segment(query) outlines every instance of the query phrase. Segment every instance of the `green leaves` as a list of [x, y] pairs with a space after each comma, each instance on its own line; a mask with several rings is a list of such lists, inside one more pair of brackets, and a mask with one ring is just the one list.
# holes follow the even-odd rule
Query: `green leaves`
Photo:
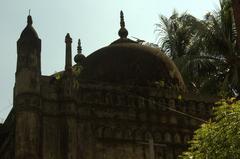
[[191, 15], [186, 13], [180, 14], [175, 10], [169, 18], [162, 15], [160, 17], [160, 23], [156, 25], [157, 29], [155, 30], [158, 34], [159, 38], [158, 41], [162, 49], [175, 63], [179, 69], [189, 90], [202, 94], [222, 96], [223, 97], [237, 95], [240, 93], [240, 56], [236, 44], [236, 38], [237, 36], [234, 22], [232, 6], [231, 5], [231, 1], [227, 0], [220, 0], [220, 4], [221, 8], [219, 10], [208, 13], [203, 20], [200, 20]]
[[191, 146], [180, 158], [185, 159], [224, 159], [236, 159], [240, 158], [240, 101], [236, 101], [235, 99], [230, 99], [218, 102], [217, 105], [221, 105], [214, 108], [214, 114], [213, 121], [209, 121], [209, 122], [200, 126], [202, 127], [195, 131], [194, 139], [190, 142]]

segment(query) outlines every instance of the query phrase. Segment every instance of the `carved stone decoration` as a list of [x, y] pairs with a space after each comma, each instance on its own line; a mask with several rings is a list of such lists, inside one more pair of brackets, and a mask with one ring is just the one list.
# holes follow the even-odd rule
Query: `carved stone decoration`
[[177, 132], [174, 136], [174, 143], [179, 143], [177, 144], [181, 143], [181, 137]]
[[159, 143], [163, 141], [161, 132], [158, 132], [158, 131], [154, 133], [153, 136], [154, 140]]
[[144, 140], [147, 141], [151, 138], [152, 138], [152, 134], [148, 131], [144, 133]]
[[172, 142], [172, 136], [169, 132], [165, 132], [164, 137], [164, 141], [168, 143]]

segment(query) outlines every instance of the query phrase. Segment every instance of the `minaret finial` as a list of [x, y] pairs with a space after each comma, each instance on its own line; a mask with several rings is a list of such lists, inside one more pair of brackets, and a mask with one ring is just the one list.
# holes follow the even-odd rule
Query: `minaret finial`
[[27, 18], [27, 23], [28, 25], [32, 25], [33, 21], [32, 23], [32, 18], [30, 14], [31, 10], [29, 8], [29, 14]]
[[82, 52], [81, 41], [82, 40], [78, 39], [78, 43], [77, 50], [78, 54], [81, 54]]
[[120, 25], [121, 27], [118, 33], [118, 35], [122, 38], [126, 38], [128, 34], [128, 32], [126, 28], [125, 29], [125, 24], [123, 11], [121, 11], [120, 14]]

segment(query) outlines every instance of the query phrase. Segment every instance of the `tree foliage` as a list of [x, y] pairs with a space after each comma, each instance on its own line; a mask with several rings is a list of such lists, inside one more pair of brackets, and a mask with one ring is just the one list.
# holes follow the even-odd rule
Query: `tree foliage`
[[184, 152], [181, 158], [184, 159], [236, 159], [240, 158], [240, 101], [236, 101], [232, 98], [231, 100], [223, 101], [217, 103], [219, 107], [214, 108], [214, 118], [210, 121], [202, 125], [201, 128], [196, 131], [193, 139], [190, 143], [191, 145], [187, 152]]
[[178, 67], [182, 75], [189, 90], [194, 91], [197, 93], [201, 93], [228, 96], [238, 95], [240, 91], [240, 58], [236, 43], [236, 30], [233, 18], [233, 12], [230, 0], [220, 0], [221, 7], [218, 11], [214, 11], [206, 15], [202, 21], [187, 13], [180, 14], [174, 11], [172, 15], [168, 18], [164, 16], [160, 16], [160, 23], [156, 24], [157, 28], [156, 30], [159, 35], [159, 43], [163, 51], [171, 58], [172, 58]]
[[[213, 11], [205, 15], [204, 19], [200, 20], [187, 13], [179, 14], [175, 10], [170, 18], [160, 15], [160, 23], [156, 25], [159, 36], [159, 43], [162, 49], [175, 63], [179, 69], [189, 90], [200, 94], [217, 95], [225, 97], [236, 96], [239, 100], [240, 94], [240, 49], [237, 45], [237, 34], [233, 14], [232, 4], [230, 0], [220, 0], [220, 9], [216, 11]], [[180, 158], [187, 159], [236, 159], [240, 158], [240, 101], [236, 101], [235, 99], [217, 102], [218, 107], [215, 107], [213, 111], [214, 112], [213, 119], [204, 124], [196, 131], [193, 139], [190, 143], [190, 148]]]

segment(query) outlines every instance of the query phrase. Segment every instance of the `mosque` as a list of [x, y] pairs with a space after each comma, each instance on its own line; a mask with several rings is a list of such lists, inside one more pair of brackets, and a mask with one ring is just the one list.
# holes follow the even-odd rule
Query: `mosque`
[[78, 43], [77, 53], [74, 57], [75, 65], [72, 64], [72, 50], [71, 46], [72, 40], [68, 33], [65, 38], [66, 49], [65, 70], [46, 76], [41, 74], [41, 40], [33, 27], [32, 16], [28, 16], [26, 26], [17, 42], [17, 65], [15, 77], [13, 108], [4, 123], [0, 125], [0, 159], [7, 159], [132, 159], [174, 159], [186, 149], [195, 129], [211, 116], [211, 107], [216, 99], [196, 96], [188, 92], [181, 75], [172, 60], [167, 57], [160, 49], [144, 45], [128, 38], [128, 32], [125, 26], [124, 16], [121, 11], [120, 22], [119, 39], [85, 57], [82, 53], [80, 39]]

